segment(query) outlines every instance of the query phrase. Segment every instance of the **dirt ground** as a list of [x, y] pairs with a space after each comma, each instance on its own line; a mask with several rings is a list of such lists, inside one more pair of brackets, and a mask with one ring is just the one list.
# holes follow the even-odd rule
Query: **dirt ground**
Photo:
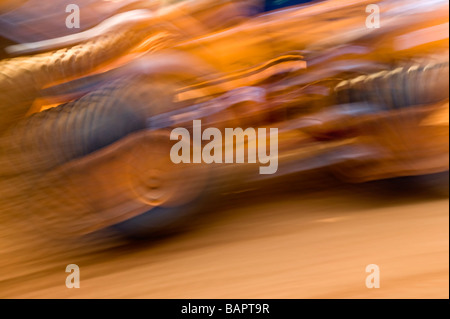
[[[157, 242], [138, 242], [124, 241], [110, 234], [63, 242], [39, 233], [36, 229], [37, 225], [28, 225], [26, 213], [22, 219], [3, 216], [0, 231], [0, 298], [449, 298], [449, 212], [448, 185], [436, 187], [433, 181], [419, 178], [359, 185], [345, 185], [333, 180], [322, 180], [315, 186], [298, 184], [291, 179], [270, 184], [261, 189], [249, 189], [239, 193], [225, 195], [208, 208], [210, 217], [192, 229]], [[68, 264], [76, 264], [81, 268], [81, 289], [68, 289], [65, 285], [66, 275], [65, 269]], [[368, 289], [365, 284], [366, 276], [365, 268], [369, 264], [377, 264], [380, 270], [380, 289]]]

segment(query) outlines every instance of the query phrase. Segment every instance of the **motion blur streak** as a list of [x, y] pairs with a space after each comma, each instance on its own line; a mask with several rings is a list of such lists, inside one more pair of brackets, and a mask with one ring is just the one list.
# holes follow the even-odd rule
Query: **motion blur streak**
[[[255, 0], [123, 1], [78, 0], [82, 28], [69, 30], [65, 25], [67, 1], [0, 1], [0, 254], [0, 297], [266, 297], [448, 297], [449, 39], [449, 1], [357, 0], [318, 1], [262, 12], [276, 3]], [[275, 128], [278, 133], [277, 174], [261, 176], [256, 163], [172, 163], [170, 131], [179, 127], [191, 133], [196, 120], [202, 121], [202, 129], [215, 128], [224, 135], [225, 128]], [[66, 265], [76, 263], [84, 274], [80, 289], [69, 290], [63, 286]], [[365, 288], [365, 266], [376, 263], [382, 271], [382, 289]], [[249, 138], [245, 142], [222, 145], [248, 157]], [[379, 8], [379, 27], [371, 28], [367, 6]], [[186, 143], [191, 155], [206, 139], [199, 145]], [[124, 238], [153, 239], [138, 243]]]

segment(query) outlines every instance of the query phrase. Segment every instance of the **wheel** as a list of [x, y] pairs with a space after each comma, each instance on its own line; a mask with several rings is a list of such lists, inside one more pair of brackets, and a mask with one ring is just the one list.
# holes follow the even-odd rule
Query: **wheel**
[[35, 223], [39, 228], [54, 237], [74, 237], [111, 228], [128, 237], [149, 237], [169, 232], [186, 221], [197, 212], [207, 193], [209, 180], [209, 167], [205, 164], [175, 164], [170, 159], [170, 151], [173, 143], [170, 139], [170, 134], [167, 130], [153, 131], [144, 130], [136, 133], [90, 155], [66, 164], [41, 178], [36, 192], [41, 196], [33, 203]]
[[135, 199], [147, 205], [149, 209], [143, 213], [112, 226], [112, 228], [127, 237], [136, 238], [142, 238], [155, 237], [171, 233], [182, 228], [185, 224], [189, 224], [189, 220], [200, 211], [209, 194], [207, 185], [210, 181], [210, 170], [206, 164], [180, 163], [175, 165], [170, 159], [170, 149], [174, 141], [170, 141], [170, 133], [166, 131], [156, 131], [146, 137], [146, 141], [130, 152], [127, 167], [127, 172], [130, 188], [134, 193]]

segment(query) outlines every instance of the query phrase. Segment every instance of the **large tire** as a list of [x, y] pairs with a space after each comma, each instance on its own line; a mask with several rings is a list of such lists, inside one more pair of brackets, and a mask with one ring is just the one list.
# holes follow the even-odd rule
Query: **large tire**
[[[170, 162], [169, 158], [171, 142], [167, 131], [149, 131], [145, 120], [150, 116], [179, 107], [172, 102], [174, 85], [169, 81], [152, 82], [150, 77], [137, 79], [123, 79], [90, 93], [81, 99], [35, 115], [15, 126], [1, 141], [0, 148], [7, 156], [1, 160], [0, 175], [29, 176], [26, 189], [33, 194], [33, 200], [28, 201], [37, 227], [54, 237], [71, 237], [85, 234], [118, 223], [117, 228], [128, 234], [135, 233], [140, 236], [171, 227], [176, 220], [186, 217], [197, 209], [187, 210], [191, 203], [200, 198], [203, 180], [198, 185], [198, 191], [192, 191], [192, 180], [201, 180], [205, 171], [195, 169], [195, 173], [190, 173], [194, 166], [186, 166], [186, 170]], [[174, 182], [168, 186], [175, 188], [168, 204], [152, 203], [138, 190], [141, 181], [132, 180], [133, 170], [139, 167], [151, 168], [158, 158], [158, 146], [162, 151], [162, 165], [169, 164], [166, 173], [177, 172], [178, 183], [172, 174], [167, 174]], [[119, 204], [114, 194], [125, 194]], [[135, 225], [137, 219], [141, 224], [139, 230]], [[182, 195], [186, 195], [185, 200], [179, 201]], [[125, 221], [138, 216], [135, 220]]]

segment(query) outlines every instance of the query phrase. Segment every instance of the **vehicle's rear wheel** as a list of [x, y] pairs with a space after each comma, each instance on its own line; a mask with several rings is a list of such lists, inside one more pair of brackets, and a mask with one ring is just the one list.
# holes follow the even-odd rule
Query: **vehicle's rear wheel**
[[33, 204], [33, 216], [39, 229], [52, 237], [61, 238], [67, 237], [71, 238], [105, 229], [111, 228], [128, 237], [144, 237], [157, 236], [173, 230], [189, 220], [198, 210], [205, 196], [209, 179], [209, 167], [203, 164], [174, 164], [170, 158], [170, 150], [175, 141], [171, 141], [169, 132], [165, 130], [157, 131], [147, 131], [143, 130], [130, 136], [84, 158], [70, 162], [40, 178], [36, 191], [37, 197]]
[[171, 148], [175, 141], [170, 141], [169, 132], [164, 131], [160, 132], [155, 131], [147, 143], [141, 145], [129, 154], [129, 161], [127, 165], [127, 173], [129, 180], [129, 186], [137, 200], [147, 205], [149, 209], [144, 213], [113, 225], [113, 228], [128, 237], [137, 238], [143, 238], [163, 235], [180, 229], [184, 224], [189, 223], [189, 219], [199, 211], [207, 196], [207, 185], [209, 180], [208, 167], [204, 164], [183, 163], [175, 164], [170, 159]]

